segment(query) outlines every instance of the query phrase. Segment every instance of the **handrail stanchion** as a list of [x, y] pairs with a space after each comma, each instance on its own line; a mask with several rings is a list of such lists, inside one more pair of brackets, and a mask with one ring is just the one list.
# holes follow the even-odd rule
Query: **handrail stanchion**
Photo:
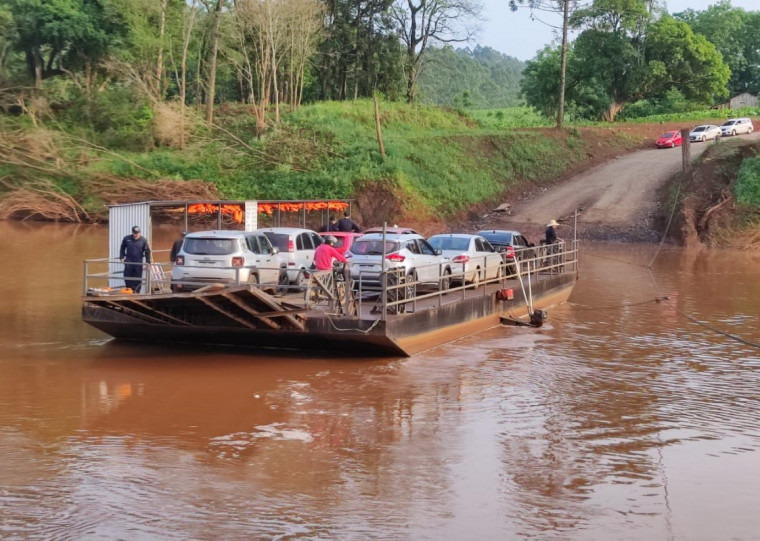
[[146, 276], [145, 281], [145, 286], [147, 290], [147, 294], [150, 295], [152, 294], [151, 272], [150, 263], [142, 263], [143, 267], [143, 275]]
[[86, 296], [87, 292], [87, 288], [88, 268], [88, 261], [86, 260], [84, 261], [83, 276], [83, 296]]
[[[381, 272], [381, 280], [382, 310], [381, 319], [386, 321], [387, 309], [387, 303], [388, 301], [387, 296], [388, 276], [386, 266], [386, 246], [387, 222], [383, 222], [382, 237]], [[398, 300], [398, 295], [396, 295], [396, 299]], [[396, 305], [397, 309], [398, 311], [398, 305]]]

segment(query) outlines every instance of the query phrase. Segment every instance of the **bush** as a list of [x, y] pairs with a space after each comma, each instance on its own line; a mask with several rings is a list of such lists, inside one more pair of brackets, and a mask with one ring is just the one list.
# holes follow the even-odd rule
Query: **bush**
[[760, 157], [744, 159], [739, 170], [735, 187], [735, 194], [739, 203], [755, 206], [760, 206]]
[[71, 132], [84, 125], [91, 129], [96, 143], [111, 149], [137, 151], [146, 151], [154, 148], [153, 131], [153, 112], [149, 103], [132, 90], [122, 86], [114, 86], [102, 92], [96, 93], [89, 103], [82, 95], [66, 111], [63, 120]]

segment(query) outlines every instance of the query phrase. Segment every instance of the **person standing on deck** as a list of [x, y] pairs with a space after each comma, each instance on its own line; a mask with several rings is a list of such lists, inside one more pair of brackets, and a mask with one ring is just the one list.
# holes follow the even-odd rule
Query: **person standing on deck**
[[357, 232], [357, 233], [361, 231], [359, 227], [349, 216], [349, 212], [344, 212], [343, 218], [339, 220], [337, 224], [338, 228], [337, 231], [344, 232]]
[[347, 263], [347, 260], [338, 250], [334, 248], [334, 244], [336, 244], [337, 240], [333, 235], [330, 235], [325, 238], [325, 242], [316, 248], [314, 256], [314, 263], [317, 271], [325, 271], [332, 270], [333, 259], [343, 263]]
[[335, 216], [331, 216], [329, 220], [329, 223], [322, 226], [319, 230], [319, 232], [332, 232], [339, 231], [337, 220]]
[[551, 220], [547, 225], [545, 233], [545, 245], [555, 244], [563, 240], [558, 238], [556, 233], [556, 229], [560, 224], [555, 220]]
[[143, 266], [142, 265], [144, 257], [146, 263], [151, 264], [151, 250], [148, 241], [141, 236], [141, 229], [137, 226], [133, 226], [131, 235], [128, 235], [123, 238], [120, 249], [120, 259], [125, 265], [124, 272], [125, 284], [127, 288], [131, 288], [133, 292], [139, 293], [142, 279]]
[[183, 231], [180, 239], [174, 241], [170, 254], [170, 262], [174, 264], [179, 253], [183, 244], [185, 236], [187, 235], [187, 231]]

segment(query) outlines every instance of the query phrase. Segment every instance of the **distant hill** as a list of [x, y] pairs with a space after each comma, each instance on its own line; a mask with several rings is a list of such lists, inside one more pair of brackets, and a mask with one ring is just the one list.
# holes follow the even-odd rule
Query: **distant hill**
[[525, 63], [517, 59], [501, 53], [489, 47], [482, 47], [454, 49], [451, 45], [441, 48], [432, 48], [427, 51], [423, 68], [418, 80], [418, 95], [421, 102], [452, 107], [465, 106], [479, 108], [496, 108], [516, 106], [522, 104], [519, 94], [519, 84]]

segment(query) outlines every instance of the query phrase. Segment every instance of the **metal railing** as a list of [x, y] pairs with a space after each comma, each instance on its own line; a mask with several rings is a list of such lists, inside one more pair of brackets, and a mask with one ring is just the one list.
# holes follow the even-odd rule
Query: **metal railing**
[[[415, 279], [413, 274], [407, 274], [404, 267], [393, 268], [372, 274], [370, 278], [361, 274], [351, 280], [346, 272], [346, 291], [352, 294], [356, 307], [355, 312], [360, 318], [369, 303], [372, 312], [384, 319], [389, 315], [417, 310], [419, 302], [436, 298], [436, 303], [427, 304], [427, 308], [440, 307], [453, 294], [465, 299], [468, 291], [476, 291], [484, 296], [489, 294], [488, 284], [504, 284], [515, 279], [528, 295], [533, 282], [547, 276], [577, 270], [578, 253], [577, 240], [516, 250], [514, 259], [502, 260], [498, 265], [488, 264], [487, 257], [469, 259], [469, 264], [446, 261], [415, 268], [417, 276], [428, 267], [437, 267], [436, 279], [430, 281]], [[248, 285], [255, 288], [271, 290], [282, 296], [295, 293], [304, 296], [305, 305], [314, 304], [309, 300], [310, 285], [289, 284], [286, 272], [282, 267], [267, 269], [253, 266], [235, 267], [214, 267], [214, 271], [230, 272], [230, 279], [186, 280], [171, 280], [172, 264], [167, 262], [155, 263], [124, 263], [117, 259], [102, 258], [84, 261], [83, 296], [129, 293], [123, 289], [109, 288], [107, 284], [113, 280], [139, 282], [139, 291], [132, 294], [151, 295], [170, 293], [182, 285], [189, 291], [220, 282], [228, 286]], [[278, 282], [252, 283], [241, 278], [267, 270], [280, 272]], [[123, 275], [124, 269], [129, 265], [142, 267], [142, 276], [130, 278]], [[474, 272], [480, 272], [475, 280]]]

